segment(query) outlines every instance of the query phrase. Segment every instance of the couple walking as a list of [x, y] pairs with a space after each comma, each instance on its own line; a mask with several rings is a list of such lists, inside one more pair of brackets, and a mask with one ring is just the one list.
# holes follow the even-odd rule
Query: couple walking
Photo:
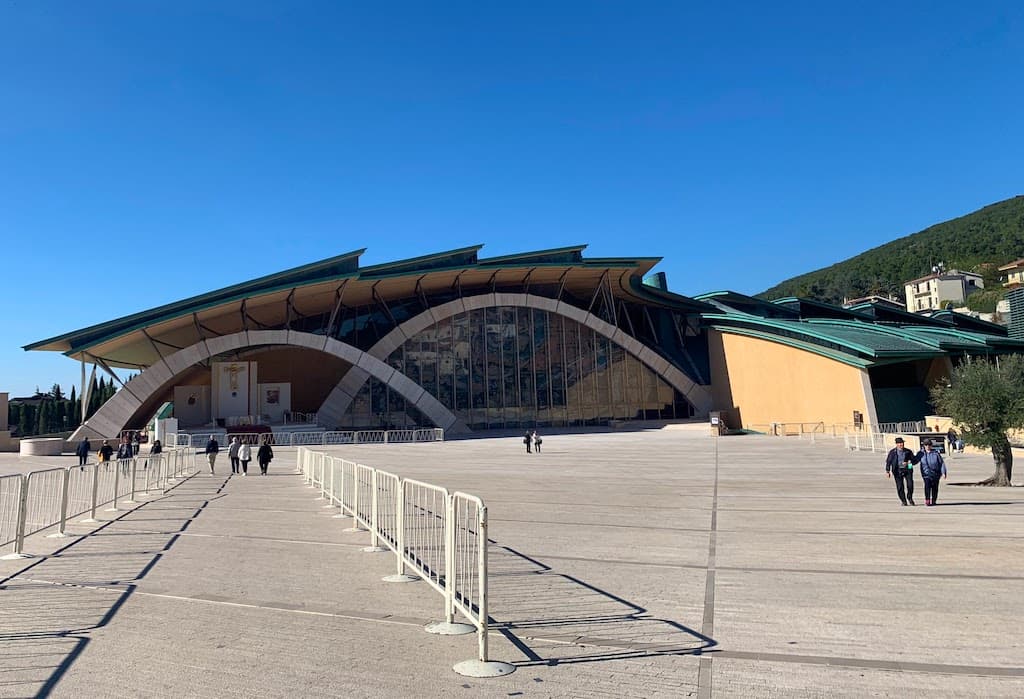
[[542, 438], [537, 434], [536, 430], [530, 430], [525, 433], [523, 440], [526, 447], [526, 452], [530, 454], [532, 450], [537, 453], [541, 453]]
[[924, 441], [922, 450], [915, 454], [904, 446], [904, 439], [898, 436], [895, 440], [895, 447], [888, 452], [885, 464], [887, 476], [895, 479], [898, 496], [903, 506], [915, 506], [913, 498], [914, 486], [913, 467], [919, 464], [925, 489], [925, 506], [937, 505], [939, 479], [947, 477], [947, 469], [942, 455], [935, 451], [930, 440]]
[[[241, 444], [238, 437], [233, 437], [228, 449], [228, 453], [233, 475], [241, 472], [243, 476], [247, 476], [248, 465], [251, 460], [251, 448], [249, 444]], [[273, 458], [273, 450], [265, 439], [257, 451], [257, 460], [260, 467], [261, 475], [266, 475], [269, 464]], [[212, 434], [205, 449], [210, 465], [211, 475], [214, 475], [214, 467], [219, 448], [219, 444]]]

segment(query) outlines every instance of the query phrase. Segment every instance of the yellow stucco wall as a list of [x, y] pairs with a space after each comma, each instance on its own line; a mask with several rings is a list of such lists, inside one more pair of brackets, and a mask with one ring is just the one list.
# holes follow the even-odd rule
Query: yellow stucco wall
[[865, 371], [813, 353], [761, 339], [710, 331], [709, 336], [713, 396], [716, 409], [727, 411], [730, 427], [758, 425], [774, 422], [824, 422], [828, 424], [851, 423], [855, 409], [863, 414], [865, 422], [872, 422], [875, 412]]

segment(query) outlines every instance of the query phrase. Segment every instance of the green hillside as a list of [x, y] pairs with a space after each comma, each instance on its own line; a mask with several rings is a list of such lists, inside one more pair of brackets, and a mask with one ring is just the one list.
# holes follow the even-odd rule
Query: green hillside
[[993, 263], [998, 266], [1024, 257], [1024, 196], [1018, 196], [986, 207], [965, 216], [934, 225], [922, 231], [898, 239], [831, 266], [789, 279], [759, 294], [760, 298], [771, 299], [792, 296], [801, 296], [840, 305], [844, 298], [893, 293], [903, 298], [903, 282], [929, 274], [932, 262], [943, 261], [948, 269], [978, 270], [980, 264]]

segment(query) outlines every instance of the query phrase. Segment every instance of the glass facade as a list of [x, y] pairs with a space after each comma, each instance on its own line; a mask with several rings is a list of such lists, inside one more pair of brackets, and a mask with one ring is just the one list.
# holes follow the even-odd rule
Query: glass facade
[[[613, 419], [667, 419], [692, 417], [693, 411], [687, 400], [647, 366], [608, 339], [576, 321], [542, 310], [523, 307], [490, 307], [456, 315], [431, 326], [411, 338], [389, 356], [388, 362], [437, 398], [472, 429], [604, 424]], [[413, 415], [407, 402], [371, 376], [351, 405], [347, 420], [351, 425], [400, 426], [424, 423], [422, 415]]]

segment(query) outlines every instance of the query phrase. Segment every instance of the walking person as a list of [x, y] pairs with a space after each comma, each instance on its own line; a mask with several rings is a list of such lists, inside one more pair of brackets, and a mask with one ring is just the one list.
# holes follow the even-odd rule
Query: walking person
[[257, 451], [257, 460], [259, 464], [261, 472], [261, 475], [267, 475], [267, 469], [273, 457], [273, 452], [271, 447], [265, 439]]
[[232, 439], [228, 450], [228, 454], [231, 466], [232, 474], [236, 474], [239, 473], [239, 464], [240, 466], [239, 453], [240, 445], [238, 437], [232, 437]]
[[240, 446], [238, 454], [242, 471], [243, 477], [247, 476], [247, 472], [248, 464], [251, 459], [251, 446], [247, 443], [245, 443]]
[[91, 448], [91, 444], [88, 438], [83, 438], [77, 446], [76, 451], [79, 461], [80, 468], [86, 464]]
[[113, 449], [110, 445], [108, 440], [103, 440], [101, 447], [97, 450], [97, 461], [100, 463], [106, 463], [110, 461], [114, 453]]
[[526, 453], [532, 453], [532, 446], [533, 436], [531, 431], [527, 430], [524, 436], [523, 441], [525, 445], [526, 449]]
[[205, 453], [207, 456], [209, 463], [211, 476], [215, 473], [214, 468], [217, 455], [219, 451], [219, 444], [214, 435], [211, 435], [205, 447]]
[[536, 429], [532, 433], [532, 440], [534, 449], [537, 454], [541, 453], [542, 438], [537, 434]]
[[137, 456], [140, 450], [140, 437], [138, 432], [135, 432], [131, 438], [132, 456]]
[[[158, 455], [162, 453], [162, 441], [158, 439], [154, 441], [151, 447], [150, 454], [151, 457]], [[148, 458], [143, 468], [148, 468]]]
[[895, 447], [888, 452], [885, 464], [887, 477], [895, 479], [898, 496], [903, 506], [914, 506], [913, 495], [914, 491], [913, 466], [914, 455], [912, 451], [904, 447], [905, 443], [903, 437], [896, 437], [895, 442]]
[[920, 468], [925, 490], [925, 506], [937, 506], [937, 500], [939, 480], [947, 477], [947, 469], [942, 455], [934, 450], [931, 440], [925, 440], [922, 451], [915, 456], [914, 463], [920, 464]]
[[127, 436], [123, 436], [117, 451], [117, 458], [121, 466], [123, 476], [129, 473], [129, 461], [134, 458], [134, 453], [132, 445]]

